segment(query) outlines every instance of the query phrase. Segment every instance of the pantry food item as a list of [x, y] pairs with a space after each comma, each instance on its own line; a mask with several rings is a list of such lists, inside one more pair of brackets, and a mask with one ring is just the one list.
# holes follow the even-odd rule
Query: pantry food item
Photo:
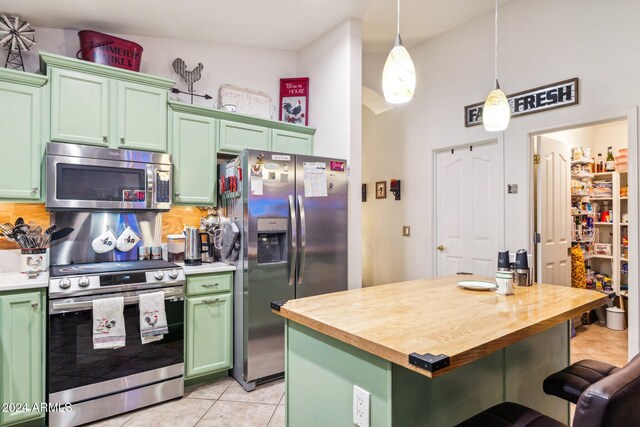
[[607, 156], [605, 165], [605, 169], [608, 173], [615, 170], [615, 160], [613, 154], [612, 148], [610, 145], [607, 150]]
[[593, 188], [592, 193], [593, 197], [612, 197], [612, 182], [608, 181], [599, 180], [593, 182]]
[[579, 245], [576, 245], [571, 248], [572, 277], [571, 286], [578, 288], [586, 288], [586, 272], [584, 256], [582, 251]]

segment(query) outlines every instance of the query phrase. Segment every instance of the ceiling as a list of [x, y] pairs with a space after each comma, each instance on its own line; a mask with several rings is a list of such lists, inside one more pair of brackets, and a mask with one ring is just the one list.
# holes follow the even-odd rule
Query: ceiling
[[[387, 52], [392, 45], [396, 30], [396, 0], [299, 0], [293, 1], [271, 0], [32, 0], [0, 0], [0, 13], [16, 14], [30, 21], [34, 26], [73, 29], [89, 29], [110, 33], [160, 37], [289, 50], [298, 50], [347, 18], [363, 19], [363, 39], [365, 52]], [[403, 41], [406, 46], [412, 46], [492, 10], [493, 0], [402, 0], [401, 29]]]

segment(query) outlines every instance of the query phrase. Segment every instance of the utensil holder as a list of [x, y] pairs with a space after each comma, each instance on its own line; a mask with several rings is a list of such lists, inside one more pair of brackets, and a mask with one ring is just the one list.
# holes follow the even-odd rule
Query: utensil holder
[[21, 248], [20, 265], [20, 270], [22, 273], [33, 272], [46, 272], [49, 267], [49, 263], [48, 250], [45, 248]]

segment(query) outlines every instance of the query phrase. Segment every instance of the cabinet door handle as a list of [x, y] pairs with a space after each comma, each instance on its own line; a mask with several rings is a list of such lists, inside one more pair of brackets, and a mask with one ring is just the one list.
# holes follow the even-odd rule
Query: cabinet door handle
[[31, 306], [33, 309], [37, 309], [39, 307], [39, 303], [34, 301], [34, 302], [31, 303]]
[[221, 299], [217, 298], [213, 300], [203, 300], [202, 302], [205, 304], [212, 304], [216, 302], [219, 302], [220, 300]]
[[108, 143], [108, 137], [107, 135], [103, 135], [102, 138], [102, 139], [104, 143]]
[[125, 144], [125, 137], [123, 136], [120, 137], [120, 142], [121, 144]]
[[33, 186], [31, 189], [31, 190], [33, 193], [37, 193], [39, 189], [39, 187], [37, 186]]
[[179, 197], [180, 195], [179, 191], [178, 193], [177, 191], [175, 194], [175, 197]]
[[206, 284], [202, 285], [203, 287], [208, 288], [214, 287], [219, 285], [219, 283], [214, 283], [216, 284]]

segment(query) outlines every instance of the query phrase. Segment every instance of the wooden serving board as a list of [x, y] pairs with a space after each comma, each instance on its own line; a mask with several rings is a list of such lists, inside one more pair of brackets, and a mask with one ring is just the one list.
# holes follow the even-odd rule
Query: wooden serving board
[[[474, 291], [461, 288], [457, 283], [462, 280], [492, 280], [491, 278], [478, 276], [451, 276], [436, 279], [411, 281], [352, 290], [288, 301], [274, 313], [368, 352], [396, 364], [430, 377], [436, 377], [577, 316], [586, 311], [606, 304], [608, 296], [595, 291], [542, 284], [525, 287], [514, 287], [515, 295], [506, 296], [490, 291]], [[450, 359], [450, 366], [432, 373], [409, 363], [409, 354], [414, 353], [446, 354]]]

